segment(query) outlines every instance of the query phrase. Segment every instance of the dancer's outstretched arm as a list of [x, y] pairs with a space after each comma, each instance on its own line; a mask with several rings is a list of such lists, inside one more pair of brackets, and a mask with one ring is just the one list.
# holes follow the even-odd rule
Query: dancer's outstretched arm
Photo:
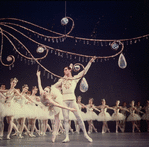
[[63, 106], [64, 105], [61, 105], [53, 100], [53, 99], [50, 98], [49, 100], [49, 104], [53, 104], [55, 106], [59, 107], [63, 109], [66, 109], [72, 111], [76, 111], [76, 109]]
[[36, 72], [38, 83], [38, 87], [40, 92], [40, 96], [43, 92], [43, 89], [41, 83], [41, 77], [40, 79], [41, 72], [37, 70], [37, 74]]

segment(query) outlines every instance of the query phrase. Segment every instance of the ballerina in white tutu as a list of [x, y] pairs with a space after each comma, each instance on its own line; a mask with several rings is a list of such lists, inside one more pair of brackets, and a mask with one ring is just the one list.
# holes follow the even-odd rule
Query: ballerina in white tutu
[[[79, 96], [77, 97], [77, 101], [76, 101], [78, 105], [80, 112], [80, 113], [84, 122], [85, 120], [86, 122], [87, 118], [86, 112], [85, 114], [83, 111], [80, 110], [87, 107], [81, 102], [82, 98], [83, 97]], [[76, 131], [79, 135], [80, 133], [80, 127], [78, 122], [76, 119], [75, 124]]]
[[[22, 92], [19, 94], [18, 95], [19, 91], [18, 90], [18, 94], [17, 92], [14, 98], [18, 104], [20, 104], [21, 107], [20, 108], [18, 116], [15, 116], [15, 118], [18, 124], [17, 127], [20, 133], [19, 136], [19, 138], [23, 138], [22, 133], [25, 127], [26, 132], [27, 130], [28, 135], [30, 134], [29, 130], [28, 130], [26, 125], [25, 124], [25, 120], [27, 115], [29, 111], [27, 111], [28, 108], [26, 104], [28, 100], [26, 98], [26, 94], [29, 88], [27, 84], [24, 84], [22, 87]], [[17, 132], [16, 132], [12, 135], [17, 135]]]
[[[4, 108], [5, 99], [4, 92], [1, 91], [0, 94], [0, 140], [3, 139], [4, 125], [4, 118], [3, 114]], [[3, 83], [0, 88], [0, 90], [6, 90], [5, 87], [5, 86]]]
[[123, 102], [122, 108], [125, 108], [120, 111], [125, 117], [125, 119], [124, 120], [120, 120], [120, 125], [123, 131], [124, 132], [125, 132], [125, 128], [126, 120], [126, 110], [124, 109], [127, 109], [127, 103], [125, 102]]
[[143, 114], [142, 119], [145, 120], [146, 120], [147, 124], [147, 132], [149, 132], [149, 100], [147, 100], [146, 106], [143, 107], [144, 111], [145, 109], [145, 114]]
[[7, 139], [10, 139], [10, 135], [12, 131], [13, 127], [17, 132], [19, 134], [18, 128], [16, 126], [13, 122], [13, 120], [16, 114], [17, 116], [19, 112], [18, 111], [20, 107], [18, 106], [20, 105], [14, 102], [14, 98], [15, 92], [17, 92], [17, 90], [15, 88], [16, 85], [18, 81], [18, 79], [14, 78], [13, 77], [10, 81], [10, 88], [6, 93], [6, 99], [5, 104], [4, 108], [5, 106], [4, 114], [2, 115], [6, 116], [7, 123], [9, 124], [8, 127]]
[[120, 105], [119, 107], [120, 102], [118, 99], [116, 102], [116, 106], [113, 106], [114, 112], [112, 115], [112, 120], [115, 121], [116, 121], [116, 133], [118, 133], [118, 129], [119, 127], [122, 132], [123, 132], [125, 131], [121, 128], [119, 120], [120, 121], [121, 120], [125, 120], [126, 117], [121, 113], [118, 111], [123, 110], [124, 110], [129, 112], [130, 111], [126, 109], [121, 107]]
[[[141, 102], [139, 101], [137, 101], [137, 103], [135, 107], [139, 110], [141, 111], [142, 109]], [[140, 130], [140, 120], [135, 122], [137, 123], [136, 124]], [[136, 111], [137, 114], [141, 117], [141, 116], [140, 112]]]
[[41, 83], [40, 74], [42, 73], [39, 71], [37, 71], [36, 76], [37, 74], [38, 84], [38, 85], [41, 97], [41, 101], [44, 105], [49, 107], [49, 114], [51, 115], [53, 114], [55, 118], [55, 123], [53, 131], [52, 142], [55, 142], [56, 136], [58, 132], [60, 123], [59, 116], [59, 115], [61, 108], [66, 109], [72, 111], [76, 111], [76, 109], [67, 107], [62, 105], [62, 96], [59, 90], [53, 87], [54, 86], [50, 87], [48, 86], [43, 89]]
[[127, 121], [131, 121], [132, 123], [132, 131], [134, 134], [135, 128], [140, 132], [141, 132], [137, 125], [136, 126], [136, 121], [141, 120], [141, 118], [138, 114], [134, 113], [137, 111], [141, 113], [144, 113], [142, 111], [138, 110], [135, 106], [135, 101], [131, 101], [131, 105], [130, 103], [131, 107], [129, 108], [128, 109], [130, 113], [129, 117], [128, 115]]
[[107, 113], [107, 109], [112, 109], [113, 111], [113, 108], [108, 106], [107, 104], [106, 106], [106, 100], [104, 99], [101, 100], [102, 105], [96, 106], [96, 108], [100, 109], [101, 112], [98, 114], [98, 118], [97, 119], [98, 121], [102, 121], [103, 122], [102, 129], [102, 133], [106, 133], [107, 131], [110, 132], [110, 129], [108, 127], [107, 121], [111, 121], [112, 119], [112, 118], [108, 112]]
[[101, 111], [99, 110], [94, 106], [93, 101], [94, 99], [93, 98], [89, 98], [88, 104], [86, 106], [87, 112], [86, 113], [89, 127], [88, 125], [88, 133], [89, 135], [92, 131], [93, 129], [97, 134], [97, 129], [95, 127], [93, 123], [94, 120], [97, 120], [97, 114], [92, 110], [95, 110], [99, 112]]

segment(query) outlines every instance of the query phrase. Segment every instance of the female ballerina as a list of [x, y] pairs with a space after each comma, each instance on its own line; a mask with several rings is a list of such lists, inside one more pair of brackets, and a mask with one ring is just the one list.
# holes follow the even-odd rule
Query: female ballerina
[[16, 91], [15, 87], [18, 81], [18, 79], [14, 78], [13, 77], [10, 81], [10, 89], [6, 92], [6, 96], [5, 107], [4, 114], [2, 115], [6, 116], [6, 119], [9, 125], [8, 128], [7, 139], [10, 139], [10, 135], [12, 131], [13, 127], [15, 129], [18, 135], [20, 134], [18, 129], [14, 123], [13, 124], [13, 120], [16, 114], [17, 116], [18, 114], [20, 109], [21, 109], [20, 105], [15, 102], [14, 102], [13, 98], [14, 99], [15, 92], [17, 92], [17, 89]]
[[124, 109], [127, 109], [127, 103], [125, 102], [123, 102], [122, 108], [125, 108], [121, 110], [121, 112], [125, 117], [125, 119], [124, 120], [120, 120], [120, 125], [123, 131], [124, 132], [125, 132], [125, 128], [126, 118], [126, 110]]
[[1, 91], [5, 90], [5, 85], [1, 85], [0, 90], [1, 90], [0, 93], [0, 140], [4, 139], [3, 138], [4, 128], [4, 118], [3, 114], [5, 101], [5, 97], [4, 92]]
[[[22, 87], [22, 92], [19, 94], [18, 95], [19, 91], [18, 90], [18, 94], [17, 92], [14, 99], [17, 100], [15, 101], [21, 105], [20, 113], [19, 116], [17, 116], [15, 117], [18, 124], [17, 127], [20, 133], [20, 134], [19, 138], [23, 138], [22, 133], [25, 127], [25, 131], [26, 130], [28, 135], [30, 135], [29, 129], [28, 131], [26, 124], [25, 126], [25, 121], [26, 117], [30, 111], [29, 111], [27, 106], [26, 104], [28, 100], [26, 98], [26, 94], [29, 88], [27, 84], [24, 84]], [[13, 134], [13, 135], [17, 135], [17, 132]]]
[[98, 115], [98, 116], [97, 120], [100, 121], [104, 122], [103, 123], [102, 128], [102, 133], [106, 133], [107, 131], [110, 132], [110, 129], [108, 127], [107, 121], [111, 121], [112, 119], [112, 118], [108, 112], [107, 113], [107, 109], [112, 109], [113, 111], [113, 108], [108, 106], [107, 104], [106, 106], [106, 102], [105, 99], [102, 99], [101, 102], [103, 104], [95, 107], [102, 110], [101, 111]]
[[135, 104], [135, 101], [131, 101], [131, 105], [130, 103], [131, 107], [129, 108], [128, 109], [130, 113], [130, 114], [127, 119], [127, 121], [131, 121], [132, 123], [132, 132], [134, 133], [136, 127], [138, 131], [141, 132], [137, 125], [136, 126], [136, 121], [141, 120], [141, 117], [137, 114], [134, 112], [137, 111], [141, 113], [143, 113], [143, 112], [137, 109], [134, 104]]
[[143, 108], [145, 111], [145, 113], [142, 117], [143, 120], [146, 120], [147, 124], [147, 132], [149, 132], [149, 100], [147, 100], [146, 106], [143, 107]]
[[120, 105], [119, 107], [120, 101], [118, 100], [117, 99], [116, 104], [117, 105], [113, 106], [114, 112], [112, 115], [112, 120], [115, 121], [116, 121], [116, 133], [118, 133], [118, 129], [119, 127], [122, 132], [123, 132], [125, 131], [121, 128], [119, 120], [120, 121], [121, 120], [125, 120], [125, 116], [121, 113], [118, 111], [123, 110], [130, 112], [126, 109], [124, 107], [123, 109]]
[[89, 135], [92, 131], [93, 129], [97, 134], [97, 129], [95, 127], [93, 123], [93, 120], [97, 120], [97, 116], [98, 117], [96, 113], [93, 111], [94, 109], [98, 111], [99, 112], [101, 111], [99, 110], [94, 106], [93, 101], [94, 99], [93, 98], [89, 98], [88, 104], [86, 106], [87, 112], [86, 113], [89, 127], [88, 125], [88, 133]]
[[[82, 97], [80, 96], [77, 97], [77, 102], [80, 112], [80, 113], [84, 122], [85, 121], [87, 120], [87, 116], [86, 113], [85, 113], [82, 111], [80, 110], [87, 107], [82, 103], [81, 104]], [[78, 122], [79, 121], [75, 121], [75, 125], [76, 131], [79, 135], [80, 133], [80, 128]]]
[[55, 123], [53, 131], [52, 142], [55, 142], [56, 136], [58, 132], [59, 128], [59, 124], [60, 124], [59, 118], [60, 108], [66, 109], [72, 111], [76, 111], [76, 109], [67, 107], [62, 105], [62, 100], [61, 93], [57, 89], [52, 86], [51, 88], [48, 86], [43, 89], [41, 84], [40, 73], [41, 75], [40, 71], [37, 71], [36, 76], [37, 74], [38, 85], [41, 97], [41, 101], [44, 105], [49, 107], [49, 113], [54, 115], [55, 119]]

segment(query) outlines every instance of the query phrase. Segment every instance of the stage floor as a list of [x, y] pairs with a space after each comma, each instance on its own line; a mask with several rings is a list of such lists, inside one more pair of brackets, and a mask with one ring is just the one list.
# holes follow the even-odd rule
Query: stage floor
[[[2, 140], [0, 140], [0, 147], [6, 147], [4, 146], [11, 147], [145, 147], [149, 146], [149, 133], [125, 133], [104, 133], [106, 134], [98, 133], [93, 133], [88, 136], [92, 137], [93, 141], [94, 142], [90, 143], [84, 138], [83, 133], [78, 134], [74, 133], [75, 134], [70, 134], [70, 142], [68, 143], [62, 143], [62, 141], [65, 137], [64, 134], [58, 135], [55, 143], [52, 143], [51, 140], [52, 134], [47, 132], [47, 136], [41, 137], [31, 138], [27, 136], [26, 136], [22, 139], [17, 139], [17, 137], [15, 137], [11, 136], [12, 139], [10, 140], [6, 140], [5, 138]], [[4, 137], [6, 137], [6, 133], [5, 132]]]

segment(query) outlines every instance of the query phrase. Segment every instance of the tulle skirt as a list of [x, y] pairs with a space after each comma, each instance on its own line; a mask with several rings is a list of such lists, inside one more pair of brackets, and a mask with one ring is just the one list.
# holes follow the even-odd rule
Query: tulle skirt
[[111, 121], [112, 119], [112, 118], [108, 112], [100, 112], [98, 115], [98, 116], [97, 120], [100, 121]]
[[143, 113], [142, 119], [145, 120], [149, 120], [149, 113], [145, 113], [144, 115]]
[[87, 114], [83, 112], [80, 110], [79, 112], [83, 120], [84, 121], [88, 120]]
[[141, 118], [138, 114], [132, 113], [134, 114], [130, 114], [127, 119], [127, 121], [137, 121], [141, 120]]
[[5, 110], [4, 104], [0, 102], [0, 117], [4, 117], [5, 116], [4, 113], [4, 108]]
[[112, 120], [115, 121], [121, 120], [125, 120], [126, 117], [121, 113], [113, 113], [112, 116]]
[[77, 120], [73, 112], [69, 111], [69, 120], [74, 120], [72, 121]]
[[97, 120], [98, 119], [98, 115], [94, 112], [93, 111], [90, 111], [86, 112], [86, 120]]

